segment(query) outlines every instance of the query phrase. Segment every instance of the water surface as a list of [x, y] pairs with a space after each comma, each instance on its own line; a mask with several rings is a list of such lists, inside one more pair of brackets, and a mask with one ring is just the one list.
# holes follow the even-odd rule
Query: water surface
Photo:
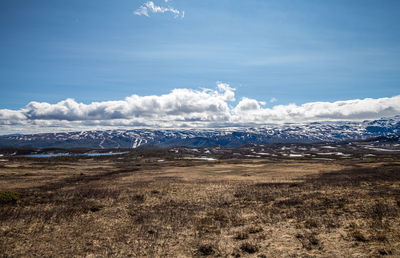
[[118, 155], [127, 153], [125, 152], [110, 152], [108, 153], [80, 153], [76, 154], [68, 153], [50, 154], [36, 154], [24, 155], [24, 157], [42, 158], [57, 157], [76, 156], [101, 156]]

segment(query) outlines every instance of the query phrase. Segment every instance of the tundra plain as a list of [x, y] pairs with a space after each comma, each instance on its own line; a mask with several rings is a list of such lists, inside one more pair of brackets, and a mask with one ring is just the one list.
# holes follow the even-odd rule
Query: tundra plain
[[39, 256], [76, 257], [101, 257], [105, 256], [126, 257], [193, 257], [210, 256], [233, 257], [357, 257], [400, 256], [400, 154], [394, 154], [354, 156], [343, 159], [321, 159], [280, 157], [242, 158], [231, 157], [215, 160], [189, 159], [165, 150], [146, 150], [126, 153], [122, 155], [95, 157], [65, 157], [43, 158], [9, 157], [0, 161], [0, 252], [3, 257]]

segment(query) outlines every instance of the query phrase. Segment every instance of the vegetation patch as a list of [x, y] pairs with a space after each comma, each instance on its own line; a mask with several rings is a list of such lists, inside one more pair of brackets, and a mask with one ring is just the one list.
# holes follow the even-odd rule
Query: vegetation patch
[[[173, 160], [158, 162], [161, 157], [141, 158], [132, 154], [120, 158], [70, 160], [48, 159], [40, 161], [13, 160], [0, 170], [0, 217], [1, 222], [0, 239], [0, 253], [7, 257], [50, 256], [57, 254], [70, 257], [91, 255], [95, 256], [138, 257], [190, 257], [194, 256], [233, 257], [333, 257], [356, 253], [364, 257], [385, 255], [400, 256], [400, 207], [398, 203], [400, 194], [400, 166], [389, 163], [366, 163], [357, 159], [325, 163], [300, 161], [292, 162], [247, 160], [221, 161], [210, 166], [203, 161]], [[249, 172], [250, 177], [241, 177], [244, 172]], [[25, 243], [16, 248], [16, 243]], [[32, 171], [26, 176], [27, 169]]]
[[21, 199], [21, 195], [19, 193], [11, 191], [0, 191], [0, 204], [13, 204], [17, 203], [17, 201]]
[[255, 244], [250, 242], [246, 242], [242, 244], [240, 248], [243, 252], [248, 253], [250, 254], [255, 253], [259, 251], [259, 247]]
[[215, 252], [215, 251], [212, 245], [210, 244], [201, 244], [198, 249], [199, 254], [205, 256], [209, 256], [214, 254]]
[[235, 237], [236, 240], [244, 240], [249, 238], [249, 234], [246, 232], [238, 232]]

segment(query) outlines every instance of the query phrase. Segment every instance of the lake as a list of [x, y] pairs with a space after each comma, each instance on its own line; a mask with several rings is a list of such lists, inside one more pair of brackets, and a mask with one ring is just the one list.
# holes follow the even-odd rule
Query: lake
[[107, 153], [82, 153], [74, 154], [68, 153], [50, 154], [36, 154], [24, 155], [24, 157], [43, 158], [56, 157], [75, 156], [104, 156], [115, 155], [119, 155], [127, 153], [128, 152], [111, 152]]

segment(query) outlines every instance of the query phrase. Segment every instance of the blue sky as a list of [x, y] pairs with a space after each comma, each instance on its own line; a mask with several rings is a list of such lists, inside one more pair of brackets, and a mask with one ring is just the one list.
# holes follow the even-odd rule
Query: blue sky
[[299, 104], [311, 101], [329, 101], [369, 97], [385, 97], [399, 94], [400, 70], [400, 1], [230, 1], [189, 1], [171, 0], [168, 4], [161, 0], [153, 3], [163, 6], [170, 6], [185, 11], [185, 18], [174, 18], [172, 14], [153, 14], [149, 17], [133, 15], [134, 11], [146, 1], [44, 1], [14, 0], [0, 2], [0, 32], [2, 36], [0, 51], [0, 62], [1, 108], [19, 108], [34, 100], [53, 103], [69, 97], [85, 102], [121, 99], [132, 94], [146, 95], [167, 93], [174, 88], [190, 88], [213, 87], [216, 81], [228, 82], [237, 89], [237, 97], [246, 96], [267, 101], [273, 97], [283, 104], [292, 102]]
[[[78, 103], [89, 104], [94, 101], [116, 101], [135, 94], [143, 96], [168, 94], [174, 89], [183, 88], [197, 90], [204, 88], [215, 89], [217, 81], [227, 83], [235, 90], [235, 99], [230, 105], [234, 106], [244, 97], [267, 102], [268, 107], [293, 103], [299, 105], [310, 102], [323, 101], [330, 102], [355, 99], [392, 97], [400, 94], [400, 1], [339, 0], [335, 1], [297, 0], [248, 0], [244, 1], [212, 0], [191, 1], [177, 0], [153, 0], [155, 6], [184, 11], [186, 15], [177, 17], [171, 12], [149, 13], [149, 17], [133, 13], [148, 1], [122, 0], [115, 1], [51, 0], [8, 0], [0, 2], [0, 88], [0, 109], [20, 110], [32, 101], [55, 103], [72, 97]], [[270, 104], [271, 98], [278, 100]]]

